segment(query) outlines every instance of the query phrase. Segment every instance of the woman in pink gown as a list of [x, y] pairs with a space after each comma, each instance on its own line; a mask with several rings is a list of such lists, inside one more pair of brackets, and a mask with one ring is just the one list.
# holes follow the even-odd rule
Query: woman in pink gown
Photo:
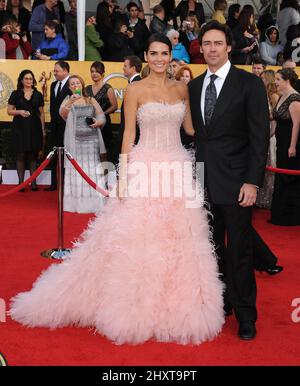
[[[10, 314], [13, 319], [29, 327], [45, 327], [54, 328], [71, 325], [96, 328], [97, 332], [118, 344], [128, 343], [133, 344], [142, 343], [151, 339], [163, 342], [176, 342], [180, 344], [198, 344], [215, 338], [221, 330], [224, 321], [223, 302], [223, 285], [220, 279], [206, 212], [203, 206], [203, 195], [199, 184], [191, 178], [193, 173], [192, 160], [188, 152], [182, 147], [180, 139], [180, 128], [182, 124], [189, 135], [194, 135], [190, 114], [188, 92], [185, 84], [169, 80], [166, 74], [171, 56], [171, 47], [167, 38], [155, 33], [149, 40], [145, 56], [150, 68], [150, 75], [145, 79], [128, 86], [125, 99], [125, 128], [119, 172], [118, 198], [111, 197], [103, 212], [93, 220], [74, 247], [70, 256], [60, 264], [54, 264], [42, 273], [29, 292], [20, 293], [12, 299]], [[171, 168], [169, 184], [152, 179], [156, 167]], [[134, 146], [136, 118], [139, 124], [141, 135], [138, 145]], [[180, 187], [180, 178], [184, 171], [185, 177]], [[171, 194], [165, 194], [164, 188], [170, 188]], [[181, 186], [183, 194], [177, 194]]]

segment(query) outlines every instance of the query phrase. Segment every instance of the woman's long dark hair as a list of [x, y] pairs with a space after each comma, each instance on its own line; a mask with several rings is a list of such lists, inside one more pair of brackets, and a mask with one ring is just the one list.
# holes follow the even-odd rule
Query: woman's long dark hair
[[[6, 10], [10, 12], [12, 12], [13, 8], [12, 6], [12, 2], [11, 0], [7, 0]], [[19, 9], [23, 8], [23, 0], [19, 0], [19, 7], [18, 7]]]
[[254, 16], [254, 9], [253, 11], [250, 7], [245, 9], [246, 5], [242, 10], [239, 16], [238, 21], [238, 25], [239, 29], [243, 32], [248, 31], [250, 32], [251, 30], [250, 19], [253, 14], [253, 18]]
[[101, 4], [100, 2], [97, 8], [96, 21], [98, 25], [101, 25], [106, 27], [110, 29], [112, 29], [111, 15], [110, 14], [109, 10], [109, 6], [107, 2], [103, 1]]
[[17, 82], [17, 90], [23, 90], [24, 86], [23, 87], [22, 81], [27, 74], [28, 74], [32, 75], [33, 79], [33, 85], [32, 87], [35, 91], [37, 83], [34, 75], [32, 71], [27, 69], [24, 70], [20, 72]]
[[93, 67], [96, 71], [96, 72], [100, 74], [101, 75], [103, 75], [105, 72], [105, 67], [103, 63], [99, 61], [94, 61], [96, 62], [93, 62], [90, 68], [90, 71]]

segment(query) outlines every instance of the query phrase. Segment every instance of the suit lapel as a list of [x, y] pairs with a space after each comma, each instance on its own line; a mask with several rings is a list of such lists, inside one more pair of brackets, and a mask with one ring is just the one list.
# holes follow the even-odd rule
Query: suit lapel
[[212, 117], [210, 123], [207, 128], [208, 133], [209, 132], [214, 128], [214, 124], [217, 118], [224, 114], [227, 108], [231, 103], [232, 98], [236, 95], [236, 84], [235, 79], [236, 81], [235, 73], [236, 75], [236, 70], [232, 65], [231, 68], [226, 78], [218, 98], [216, 103]]

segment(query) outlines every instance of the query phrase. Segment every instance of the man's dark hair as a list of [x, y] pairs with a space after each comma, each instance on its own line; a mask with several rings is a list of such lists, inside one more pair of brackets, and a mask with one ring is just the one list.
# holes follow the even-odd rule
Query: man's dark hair
[[156, 5], [153, 9], [153, 13], [154, 15], [159, 13], [163, 11], [164, 9], [164, 7], [160, 4]]
[[51, 20], [47, 20], [44, 25], [45, 26], [46, 26], [51, 29], [55, 30], [55, 33], [58, 33], [59, 31], [59, 27], [60, 27], [58, 23]]
[[70, 72], [70, 65], [66, 62], [62, 60], [61, 61], [57, 61], [55, 64], [59, 65], [63, 70], [67, 70], [67, 72]]
[[129, 2], [126, 7], [128, 12], [129, 12], [132, 7], [134, 7], [138, 9], [140, 12], [140, 9], [138, 5], [134, 2]]
[[215, 0], [214, 3], [214, 10], [221, 10], [225, 11], [227, 7], [227, 1], [225, 0]]
[[228, 19], [233, 19], [235, 15], [236, 12], [240, 12], [239, 11], [241, 7], [241, 5], [237, 3], [233, 4], [231, 4], [228, 9]]
[[226, 24], [222, 24], [217, 21], [213, 20], [208, 22], [202, 26], [199, 35], [199, 41], [200, 45], [202, 45], [203, 35], [204, 37], [205, 33], [211, 30], [217, 30], [222, 32], [225, 34], [226, 40], [227, 45], [232, 45], [232, 33], [230, 29]]
[[266, 62], [262, 59], [260, 55], [256, 54], [254, 56], [253, 54], [252, 65], [259, 65], [261, 64], [265, 70], [266, 66]]
[[130, 67], [135, 67], [136, 71], [136, 72], [140, 73], [142, 69], [142, 62], [140, 58], [134, 55], [130, 55], [132, 56], [126, 56], [124, 59], [124, 61], [127, 60], [129, 61]]

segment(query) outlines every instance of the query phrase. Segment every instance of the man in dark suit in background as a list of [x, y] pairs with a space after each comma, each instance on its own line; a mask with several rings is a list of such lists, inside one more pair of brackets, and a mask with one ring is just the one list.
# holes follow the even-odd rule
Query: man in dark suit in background
[[232, 38], [229, 27], [212, 20], [202, 27], [199, 38], [201, 50], [208, 65], [206, 72], [189, 83], [190, 98], [193, 124], [195, 129], [196, 161], [204, 163], [204, 175], [207, 198], [212, 216], [213, 237], [219, 259], [219, 265], [226, 287], [224, 297], [225, 307], [232, 307], [239, 324], [238, 334], [241, 339], [248, 340], [256, 337], [255, 323], [257, 318], [256, 301], [256, 285], [253, 260], [252, 207], [256, 201], [257, 191], [263, 179], [266, 163], [269, 140], [269, 113], [266, 93], [262, 80], [256, 76], [232, 66], [228, 59], [231, 50]]
[[[64, 61], [59, 61], [55, 63], [54, 70], [54, 75], [56, 79], [51, 85], [50, 98], [51, 135], [50, 136], [51, 149], [55, 146], [61, 147], [64, 146], [64, 132], [66, 123], [59, 113], [60, 107], [67, 95], [71, 95], [72, 93], [68, 86], [68, 83], [70, 67], [68, 63]], [[52, 191], [57, 189], [57, 179], [56, 168], [57, 162], [55, 157], [51, 163], [51, 183], [50, 187], [44, 189], [47, 191]]]
[[[128, 56], [124, 58], [123, 70], [124, 74], [128, 80], [128, 83], [131, 84], [132, 82], [139, 81], [142, 79], [140, 75], [140, 73], [142, 69], [142, 62], [140, 58], [136, 56], [132, 55], [134, 56]], [[118, 139], [118, 152], [120, 155], [122, 144], [125, 124], [123, 103], [122, 102], [121, 108], [121, 112], [119, 132]], [[139, 139], [139, 129], [137, 125], [135, 143], [136, 145]]]

